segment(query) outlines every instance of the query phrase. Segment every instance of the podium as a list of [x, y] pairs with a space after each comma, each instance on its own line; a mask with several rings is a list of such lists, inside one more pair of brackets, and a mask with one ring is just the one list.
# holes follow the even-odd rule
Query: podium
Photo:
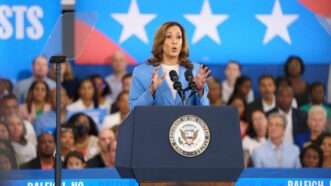
[[[239, 116], [238, 112], [235, 108], [226, 106], [221, 107], [187, 106], [141, 106], [134, 109], [123, 123], [119, 126], [119, 130], [116, 157], [116, 168], [122, 178], [134, 178], [142, 185], [168, 185], [233, 185], [239, 176], [243, 168], [243, 156], [239, 125]], [[200, 145], [200, 149], [192, 151]], [[181, 150], [180, 145], [185, 150]], [[176, 139], [178, 143], [176, 147]], [[198, 141], [195, 145], [194, 141]]]

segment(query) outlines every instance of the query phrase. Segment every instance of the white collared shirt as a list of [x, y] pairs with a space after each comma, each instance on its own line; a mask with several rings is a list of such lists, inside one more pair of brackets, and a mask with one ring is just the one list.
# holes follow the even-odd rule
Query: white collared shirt
[[287, 121], [286, 121], [287, 123], [285, 131], [284, 140], [286, 143], [293, 144], [294, 141], [293, 136], [293, 127], [292, 112], [292, 108], [291, 108], [288, 113], [286, 113], [280, 109], [279, 108], [279, 113], [284, 115], [285, 116]]
[[275, 108], [276, 104], [275, 97], [274, 95], [272, 99], [272, 103], [273, 104], [269, 105], [263, 100], [265, 99], [262, 99], [262, 103], [263, 111], [266, 113], [274, 108]]

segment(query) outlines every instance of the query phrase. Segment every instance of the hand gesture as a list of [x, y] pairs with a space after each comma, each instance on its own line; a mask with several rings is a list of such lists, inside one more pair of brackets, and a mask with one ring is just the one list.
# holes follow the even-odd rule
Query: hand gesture
[[150, 90], [152, 94], [154, 94], [156, 90], [161, 84], [165, 78], [165, 74], [164, 74], [160, 77], [159, 78], [158, 72], [160, 68], [161, 67], [157, 67], [153, 70], [152, 77], [152, 81], [150, 86]]

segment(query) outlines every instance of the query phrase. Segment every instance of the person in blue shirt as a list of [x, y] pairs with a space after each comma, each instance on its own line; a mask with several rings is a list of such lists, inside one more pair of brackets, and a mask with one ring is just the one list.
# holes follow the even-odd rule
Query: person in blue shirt
[[[130, 110], [133, 110], [135, 106], [152, 105], [209, 105], [209, 101], [207, 97], [208, 91], [206, 81], [210, 73], [209, 69], [206, 67], [195, 63], [191, 63], [188, 58], [189, 50], [184, 28], [178, 22], [165, 22], [158, 30], [155, 35], [151, 58], [145, 63], [138, 66], [133, 70], [133, 74], [129, 97], [129, 102]], [[169, 75], [170, 71], [175, 71], [178, 75], [178, 80], [182, 85], [183, 90], [189, 85], [185, 78], [185, 71], [191, 71], [192, 73], [196, 91], [192, 93], [192, 89], [183, 93], [178, 93], [175, 89], [172, 81]], [[186, 98], [184, 103], [181, 98], [183, 94]]]
[[300, 168], [301, 166], [299, 155], [300, 152], [298, 147], [294, 144], [288, 143], [284, 140], [285, 130], [287, 125], [285, 116], [279, 113], [273, 113], [268, 116], [268, 132], [269, 140], [265, 143], [253, 150], [252, 158], [254, 167], [259, 168]]

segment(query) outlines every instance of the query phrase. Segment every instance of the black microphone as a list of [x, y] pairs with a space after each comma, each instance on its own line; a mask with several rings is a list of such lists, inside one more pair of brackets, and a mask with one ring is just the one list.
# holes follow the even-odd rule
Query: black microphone
[[177, 90], [178, 93], [183, 103], [184, 103], [184, 98], [185, 100], [184, 94], [184, 90], [183, 92], [181, 81], [180, 83], [179, 78], [177, 72], [175, 70], [171, 70], [169, 73], [170, 78], [173, 83], [174, 83], [173, 86], [174, 89]]
[[193, 80], [193, 74], [191, 70], [187, 70], [185, 73], [185, 78], [188, 83], [188, 87], [184, 89], [186, 90], [184, 91], [190, 90], [191, 88], [192, 92], [191, 95], [188, 97], [191, 97], [193, 93], [194, 94], [196, 92], [197, 88], [195, 82]]

